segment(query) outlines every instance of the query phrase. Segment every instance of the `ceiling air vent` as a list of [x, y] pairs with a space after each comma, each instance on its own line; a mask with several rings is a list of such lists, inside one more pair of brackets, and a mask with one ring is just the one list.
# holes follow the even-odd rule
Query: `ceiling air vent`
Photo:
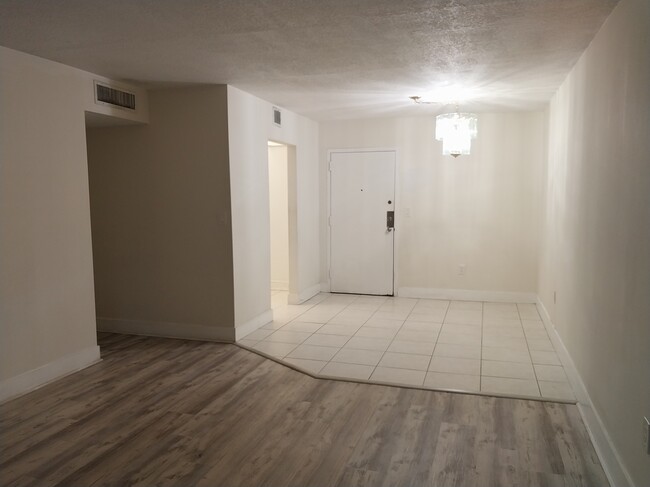
[[106, 105], [132, 110], [135, 110], [135, 94], [114, 88], [102, 83], [95, 81], [95, 99], [96, 103]]
[[276, 126], [281, 127], [281, 112], [277, 107], [273, 107], [273, 121]]

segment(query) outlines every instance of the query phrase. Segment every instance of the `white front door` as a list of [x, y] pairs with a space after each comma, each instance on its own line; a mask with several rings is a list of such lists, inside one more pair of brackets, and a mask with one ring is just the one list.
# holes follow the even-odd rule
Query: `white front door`
[[395, 210], [395, 165], [396, 157], [394, 151], [352, 151], [348, 152], [334, 152], [330, 154], [330, 288], [332, 292], [383, 295], [393, 295], [394, 249], [394, 232], [392, 226], [387, 220], [389, 213]]

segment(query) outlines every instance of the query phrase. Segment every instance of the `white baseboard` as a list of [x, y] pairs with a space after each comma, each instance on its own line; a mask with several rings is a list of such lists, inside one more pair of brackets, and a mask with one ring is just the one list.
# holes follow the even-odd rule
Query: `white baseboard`
[[298, 294], [289, 293], [288, 298], [288, 304], [300, 304], [306, 301], [314, 296], [320, 292], [321, 292], [321, 283], [312, 286], [304, 290]]
[[271, 283], [271, 290], [283, 291], [287, 291], [289, 289], [289, 285], [288, 281], [276, 281], [272, 280]]
[[167, 322], [155, 322], [106, 318], [97, 318], [97, 327], [98, 331], [140, 335], [195, 340], [226, 342], [232, 343], [235, 339], [235, 327], [211, 326], [196, 324], [175, 323]]
[[397, 295], [400, 297], [453, 300], [474, 301], [504, 302], [515, 303], [534, 303], [538, 300], [535, 293], [515, 292], [487, 291], [464, 290], [452, 289], [419, 288], [407, 287], [399, 287]]
[[100, 350], [98, 346], [91, 346], [70, 354], [41, 366], [37, 368], [0, 382], [0, 403], [32, 391], [51, 382], [83, 369], [100, 361]]
[[543, 302], [538, 297], [537, 306], [548, 334], [559, 356], [577, 399], [577, 406], [609, 482], [612, 487], [630, 487], [634, 484], [617, 451], [594, 405], [569, 353], [555, 328]]
[[269, 323], [273, 321], [273, 315], [272, 310], [267, 310], [267, 311], [240, 325], [236, 326], [235, 331], [235, 339], [238, 340], [244, 337], [252, 332]]

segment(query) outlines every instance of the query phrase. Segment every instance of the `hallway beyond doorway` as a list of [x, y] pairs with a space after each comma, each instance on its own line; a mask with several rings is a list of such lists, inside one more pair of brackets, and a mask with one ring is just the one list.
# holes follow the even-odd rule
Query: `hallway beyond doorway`
[[239, 340], [238, 344], [315, 376], [394, 385], [512, 397], [539, 398], [564, 402], [575, 402], [575, 398], [562, 365], [534, 304], [524, 304], [401, 298], [321, 293], [302, 305], [287, 305], [285, 293], [278, 292], [273, 294], [274, 321]]

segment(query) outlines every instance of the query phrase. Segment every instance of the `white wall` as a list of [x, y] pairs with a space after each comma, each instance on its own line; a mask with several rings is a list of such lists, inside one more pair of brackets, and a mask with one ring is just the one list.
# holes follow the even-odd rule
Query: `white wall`
[[[539, 294], [580, 375], [596, 411], [606, 428], [628, 474], [637, 486], [650, 485], [650, 459], [642, 449], [642, 417], [650, 414], [650, 3], [645, 0], [623, 0], [614, 10], [552, 100], [549, 117], [549, 154], [546, 172], [546, 195], [540, 264]], [[557, 304], [553, 305], [553, 292], [557, 292]]]
[[271, 104], [236, 88], [228, 86], [228, 112], [233, 243], [233, 261], [235, 304], [235, 322], [240, 334], [259, 326], [270, 319], [270, 294], [269, 191], [267, 143], [269, 139], [295, 146], [296, 208], [296, 275], [291, 281], [290, 297], [295, 301], [306, 299], [318, 291], [320, 280], [319, 253], [318, 146], [318, 124], [306, 118], [282, 109], [282, 128], [273, 124]]
[[270, 223], [270, 246], [271, 268], [271, 289], [280, 290], [288, 290], [289, 282], [289, 215], [288, 192], [288, 151], [287, 146], [269, 146], [268, 150], [269, 172]]
[[99, 330], [214, 340], [234, 340], [234, 334], [227, 112], [227, 89], [224, 85], [154, 90], [150, 92], [150, 123], [143, 126], [89, 128], [87, 137], [98, 326]]
[[[109, 114], [111, 110], [93, 103], [93, 79], [104, 79], [82, 71], [5, 48], [0, 49], [0, 265], [0, 400], [25, 391], [66, 373], [86, 366], [100, 357], [96, 342], [90, 218], [84, 111]], [[146, 94], [138, 91], [138, 97], [142, 102], [135, 118], [146, 121]]]
[[[330, 122], [322, 123], [320, 129], [321, 171], [321, 231], [327, 244], [327, 216], [329, 206], [327, 180], [327, 150], [358, 148], [396, 148], [398, 152], [396, 211], [396, 236], [398, 243], [396, 258], [398, 292], [402, 295], [430, 295], [436, 290], [456, 290], [490, 292], [494, 300], [500, 296], [524, 298], [534, 296], [537, 284], [537, 262], [539, 227], [540, 178], [544, 149], [544, 118], [543, 113], [508, 113], [479, 114], [479, 135], [473, 143], [471, 155], [456, 158], [441, 155], [441, 142], [435, 141], [435, 117], [392, 118]], [[323, 245], [321, 257], [321, 274], [327, 277], [328, 261], [328, 245]], [[458, 275], [459, 264], [466, 264], [466, 275]]]

